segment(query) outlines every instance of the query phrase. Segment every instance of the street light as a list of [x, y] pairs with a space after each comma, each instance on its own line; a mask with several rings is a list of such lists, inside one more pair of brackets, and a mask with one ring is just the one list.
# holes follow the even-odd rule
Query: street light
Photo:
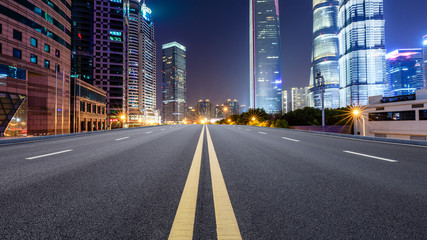
[[120, 119], [121, 118], [123, 120], [127, 119], [126, 118], [126, 116], [125, 115], [121, 115]]
[[[362, 113], [359, 109], [354, 109], [353, 112], [354, 117], [354, 121], [360, 117], [362, 118], [362, 124], [363, 136], [366, 136], [365, 129], [365, 121], [364, 117]], [[355, 134], [356, 136], [356, 132], [355, 130]]]
[[252, 121], [255, 121], [257, 119], [254, 117], [252, 117]]
[[320, 71], [319, 71], [315, 79], [317, 80], [317, 86], [321, 88], [321, 92], [322, 106], [322, 126], [324, 129], [325, 125], [325, 106], [324, 101], [325, 85], [325, 81], [323, 76], [322, 76]]

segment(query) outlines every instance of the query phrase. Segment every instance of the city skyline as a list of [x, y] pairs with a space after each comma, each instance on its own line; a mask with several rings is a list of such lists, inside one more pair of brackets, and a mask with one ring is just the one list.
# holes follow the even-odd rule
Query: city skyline
[[[248, 19], [249, 5], [247, 1], [241, 1], [208, 3], [202, 3], [190, 0], [185, 1], [157, 0], [146, 1], [153, 10], [157, 28], [156, 41], [160, 44], [172, 41], [179, 41], [192, 51], [189, 54], [187, 87], [188, 91], [188, 105], [195, 105], [199, 99], [209, 98], [214, 104], [221, 103], [222, 99], [235, 98], [242, 104], [249, 105], [249, 73], [249, 68], [247, 62], [249, 44], [247, 40], [248, 32]], [[309, 85], [311, 61], [311, 46], [313, 41], [312, 24], [312, 1], [304, 2], [280, 4], [282, 41], [282, 73], [285, 84], [284, 90], [290, 91], [292, 87], [304, 87]], [[384, 8], [386, 23], [386, 48], [388, 52], [401, 48], [414, 48], [422, 46], [422, 38], [427, 32], [427, 26], [422, 26], [422, 22], [427, 22], [427, 16], [422, 15], [422, 9], [427, 8], [427, 2], [413, 0], [405, 3], [397, 0], [384, 1]], [[214, 21], [210, 20], [216, 18], [218, 12], [233, 12], [231, 19], [219, 18]], [[202, 12], [190, 17], [184, 13], [190, 10], [196, 12]], [[403, 19], [399, 16], [409, 12], [408, 16]], [[412, 8], [409, 3], [417, 4], [418, 8]], [[295, 19], [301, 22], [295, 28]], [[206, 12], [207, 7], [212, 10]], [[196, 54], [203, 51], [205, 54]], [[158, 58], [162, 55], [158, 52]], [[198, 33], [192, 35], [193, 31]]]

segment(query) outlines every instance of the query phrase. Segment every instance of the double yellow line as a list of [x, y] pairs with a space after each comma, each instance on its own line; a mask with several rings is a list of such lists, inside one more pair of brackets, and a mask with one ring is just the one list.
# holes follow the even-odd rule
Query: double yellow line
[[203, 144], [205, 129], [207, 133], [207, 138], [211, 176], [217, 231], [217, 235], [218, 239], [242, 239], [238, 225], [231, 203], [225, 183], [211, 137], [207, 126], [205, 125], [202, 130], [199, 139], [190, 169], [186, 182], [175, 217], [169, 237], [170, 240], [181, 239], [193, 239], [194, 226], [195, 222], [195, 217], [199, 184], [200, 172], [203, 148]]

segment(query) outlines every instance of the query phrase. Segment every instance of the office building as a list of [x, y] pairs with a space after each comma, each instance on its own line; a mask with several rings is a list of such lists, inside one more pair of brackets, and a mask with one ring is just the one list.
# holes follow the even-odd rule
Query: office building
[[425, 141], [427, 140], [427, 89], [416, 90], [414, 95], [391, 97], [376, 96], [370, 97], [369, 101], [370, 103], [362, 113], [363, 118], [360, 117], [355, 120], [355, 134], [374, 137], [401, 139]]
[[250, 0], [250, 109], [261, 108], [271, 114], [280, 113], [282, 108], [282, 86], [281, 63], [280, 31], [279, 4], [279, 0]]
[[156, 108], [156, 46], [154, 36], [154, 27], [151, 9], [147, 7], [145, 3], [142, 3], [138, 0], [129, 0], [129, 12], [126, 19], [128, 31], [125, 31], [126, 36], [125, 41], [125, 49], [128, 49], [127, 59], [128, 69], [125, 73], [126, 87], [125, 95], [126, 103], [125, 111], [128, 118], [126, 122], [130, 124], [142, 121], [148, 115], [152, 115]]
[[282, 93], [282, 114], [284, 114], [288, 112], [288, 94], [287, 90], [284, 90]]
[[[225, 115], [224, 108], [226, 106], [222, 105], [216, 105], [214, 108], [214, 113], [213, 115], [215, 119], [218, 119], [225, 118], [226, 114]], [[228, 108], [227, 109], [228, 111]]]
[[386, 97], [394, 96], [415, 94], [415, 90], [424, 88], [423, 75], [423, 52], [421, 48], [417, 49], [400, 49], [387, 54], [386, 56], [387, 62], [387, 90], [385, 94]]
[[162, 46], [162, 62], [163, 66], [162, 71], [162, 115], [165, 122], [171, 122], [180, 123], [185, 119], [186, 107], [186, 48], [182, 45], [176, 42], [171, 42]]
[[338, 35], [339, 31], [338, 22], [339, 0], [313, 0], [313, 34], [312, 57], [312, 65], [310, 77], [310, 102], [313, 107], [321, 109], [322, 107], [322, 93], [321, 80], [316, 78], [319, 73], [323, 76], [325, 84], [324, 102], [325, 108], [339, 108], [340, 104], [339, 87], [340, 81], [339, 62], [339, 45]]
[[386, 53], [385, 46], [385, 25], [383, 4], [383, 0], [341, 0], [338, 20], [340, 29], [339, 38], [340, 57], [339, 61], [340, 73], [340, 103], [341, 107], [345, 107], [349, 105], [367, 105], [369, 96], [383, 95], [385, 89], [386, 67], [385, 57]]
[[[106, 91], [107, 96], [107, 110], [108, 118], [120, 120], [125, 111], [125, 102], [124, 87], [126, 90], [124, 79], [127, 66], [127, 52], [124, 47], [126, 40], [126, 36], [125, 31], [128, 26], [124, 20], [124, 6], [127, 6], [121, 1], [110, 1], [94, 0], [93, 3], [94, 14], [93, 19], [93, 84]], [[113, 127], [120, 126], [113, 123]]]
[[292, 111], [294, 111], [298, 109], [302, 109], [308, 106], [307, 103], [308, 103], [308, 99], [309, 87], [305, 87], [303, 88], [292, 88], [291, 91], [291, 97]]
[[427, 36], [426, 34], [423, 38], [423, 68], [424, 74], [423, 78], [424, 82], [424, 89], [427, 89]]
[[70, 129], [70, 69], [71, 49], [71, 0], [31, 1], [10, 1], [0, 0], [0, 137], [6, 136], [32, 136], [62, 134], [69, 133]]
[[205, 119], [209, 120], [213, 118], [213, 106], [209, 99], [205, 100], [199, 100], [197, 104], [196, 109], [197, 114], [201, 119]]

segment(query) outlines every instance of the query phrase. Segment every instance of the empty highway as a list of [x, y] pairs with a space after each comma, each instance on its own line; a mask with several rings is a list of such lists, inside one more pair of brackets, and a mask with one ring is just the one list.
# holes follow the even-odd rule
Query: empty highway
[[369, 141], [280, 129], [245, 126], [201, 125], [182, 125], [178, 126], [163, 126], [86, 134], [22, 143], [0, 145], [0, 239], [375, 239], [426, 239], [427, 230], [427, 147]]

